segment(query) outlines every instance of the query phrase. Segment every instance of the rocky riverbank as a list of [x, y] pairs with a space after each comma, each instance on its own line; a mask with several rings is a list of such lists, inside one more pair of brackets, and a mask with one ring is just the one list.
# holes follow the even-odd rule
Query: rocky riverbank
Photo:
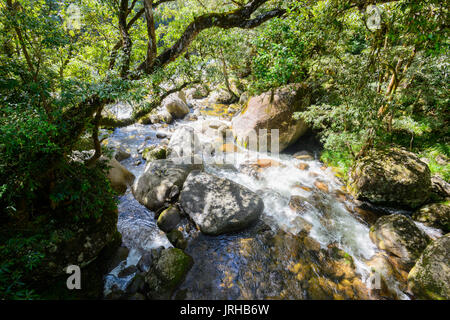
[[[107, 143], [131, 152], [121, 162], [136, 178], [121, 200], [118, 226], [131, 253], [106, 276], [105, 297], [113, 299], [209, 298], [224, 299], [268, 299], [371, 299], [448, 298], [449, 279], [437, 275], [448, 266], [449, 247], [444, 235], [448, 230], [448, 184], [432, 177], [427, 166], [414, 155], [403, 150], [395, 149], [369, 154], [357, 162], [351, 172], [348, 187], [306, 149], [276, 157], [246, 149], [245, 137], [234, 143], [240, 119], [246, 114], [261, 113], [272, 105], [270, 101], [254, 99], [242, 106], [214, 104], [196, 91], [172, 98], [153, 114], [167, 112], [173, 119], [153, 118], [142, 124], [116, 130]], [[264, 114], [261, 121], [270, 129], [270, 118], [287, 117], [299, 108]], [[295, 91], [290, 95], [284, 91], [275, 102], [277, 111], [284, 107], [283, 97], [289, 101], [302, 91]], [[285, 146], [293, 143], [300, 135], [295, 134], [290, 141], [287, 135]], [[257, 121], [254, 128], [262, 128]], [[236, 133], [227, 136], [227, 130]]]

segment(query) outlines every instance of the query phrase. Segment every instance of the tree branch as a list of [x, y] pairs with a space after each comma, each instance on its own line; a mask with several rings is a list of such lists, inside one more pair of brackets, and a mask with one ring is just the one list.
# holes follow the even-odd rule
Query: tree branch
[[255, 0], [250, 2], [246, 5], [238, 9], [224, 13], [216, 13], [206, 14], [198, 17], [187, 27], [182, 35], [176, 43], [172, 47], [167, 49], [156, 58], [153, 64], [148, 63], [147, 59], [139, 65], [138, 70], [148, 74], [161, 67], [173, 61], [182, 54], [201, 31], [213, 27], [218, 27], [223, 29], [238, 28], [253, 28], [258, 26], [272, 18], [281, 16], [285, 13], [285, 9], [277, 9], [264, 13], [253, 19], [250, 19], [251, 15], [268, 0]]

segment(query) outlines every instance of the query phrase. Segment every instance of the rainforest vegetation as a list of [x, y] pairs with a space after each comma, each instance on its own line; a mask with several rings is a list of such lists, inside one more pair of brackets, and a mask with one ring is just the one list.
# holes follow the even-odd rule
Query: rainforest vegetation
[[[117, 210], [117, 195], [107, 178], [108, 165], [99, 160], [112, 154], [103, 142], [102, 133], [136, 123], [156, 109], [169, 94], [201, 84], [211, 91], [219, 87], [231, 94], [233, 103], [238, 102], [243, 91], [250, 97], [294, 83], [308, 83], [315, 98], [307, 108], [294, 114], [296, 119], [304, 119], [323, 145], [321, 160], [336, 169], [345, 180], [352, 165], [371, 150], [399, 147], [412, 152], [428, 163], [431, 173], [450, 183], [450, 135], [449, 66], [448, 1], [374, 0], [111, 0], [0, 0], [0, 299], [36, 299], [43, 297], [42, 280], [36, 275], [50, 257], [52, 240], [69, 236], [69, 225], [89, 225]], [[124, 101], [134, 108], [129, 117], [118, 119], [107, 112], [107, 106]], [[95, 150], [86, 162], [71, 161], [73, 150]]]

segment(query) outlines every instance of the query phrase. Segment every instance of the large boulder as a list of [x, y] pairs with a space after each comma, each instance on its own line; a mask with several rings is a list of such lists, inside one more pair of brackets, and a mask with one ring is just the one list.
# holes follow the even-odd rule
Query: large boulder
[[164, 104], [167, 111], [170, 113], [173, 118], [182, 118], [187, 114], [189, 113], [189, 108], [184, 100], [178, 96], [172, 96], [167, 99], [166, 100]]
[[372, 241], [376, 244], [378, 248], [384, 250], [398, 258], [403, 267], [408, 270], [413, 266], [415, 262], [431, 240], [428, 235], [418, 228], [414, 222], [409, 218], [403, 215], [397, 214], [392, 214], [394, 215], [383, 216], [379, 218], [375, 224], [371, 227], [369, 235]]
[[361, 200], [366, 200], [373, 203], [397, 207], [417, 208], [429, 199], [431, 188], [431, 178], [430, 171], [427, 165], [423, 162], [413, 153], [400, 149], [395, 148], [388, 151], [373, 150], [369, 151], [367, 155], [357, 161], [350, 172], [349, 186], [354, 196]]
[[202, 155], [202, 146], [198, 137], [193, 128], [188, 126], [184, 126], [179, 128], [172, 134], [168, 147], [168, 158], [193, 157], [196, 155]]
[[145, 281], [148, 286], [148, 290], [147, 294], [150, 299], [170, 299], [176, 288], [181, 284], [189, 270], [190, 270], [193, 264], [193, 259], [181, 250], [176, 248], [169, 248], [162, 251], [156, 262], [152, 264], [149, 270], [145, 276]]
[[101, 157], [101, 161], [107, 161], [107, 165], [110, 167], [107, 176], [111, 183], [113, 189], [120, 194], [124, 194], [126, 191], [128, 186], [132, 185], [135, 179], [135, 176], [115, 159], [108, 159], [105, 157]]
[[435, 203], [429, 204], [424, 206], [418, 210], [413, 214], [413, 219], [417, 221], [425, 224], [425, 225], [443, 230], [445, 233], [450, 232], [450, 205], [447, 203]]
[[446, 234], [433, 242], [426, 248], [419, 259], [409, 273], [408, 278], [408, 286], [418, 299], [427, 299], [450, 300], [450, 234]]
[[255, 138], [254, 134], [259, 135], [259, 129], [267, 129], [267, 150], [271, 151], [271, 129], [279, 129], [279, 151], [281, 151], [296, 141], [302, 135], [306, 132], [308, 127], [303, 120], [294, 120], [293, 117], [294, 112], [300, 111], [310, 103], [310, 97], [308, 88], [303, 85], [296, 84], [283, 87], [273, 92], [267, 92], [259, 96], [250, 98], [250, 99], [237, 117], [233, 118], [232, 123], [233, 133], [240, 145], [251, 148], [257, 147], [255, 143], [251, 141]]
[[183, 209], [199, 227], [203, 233], [211, 235], [217, 235], [229, 232], [237, 231], [245, 228], [258, 219], [263, 210], [264, 206], [262, 199], [255, 193], [248, 189], [234, 182], [204, 172], [194, 171], [189, 174], [184, 184], [180, 197], [180, 204]]
[[170, 203], [178, 196], [185, 180], [190, 172], [195, 169], [202, 169], [203, 165], [176, 163], [169, 160], [155, 160], [147, 165], [144, 172], [134, 184], [132, 187], [132, 191], [135, 198], [143, 205], [149, 209], [155, 211], [163, 207], [165, 204]]

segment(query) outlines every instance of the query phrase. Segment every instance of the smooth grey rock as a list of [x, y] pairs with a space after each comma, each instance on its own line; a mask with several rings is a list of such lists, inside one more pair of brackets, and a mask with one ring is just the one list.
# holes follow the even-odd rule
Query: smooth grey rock
[[184, 184], [180, 197], [180, 204], [183, 209], [194, 221], [200, 228], [203, 233], [211, 235], [217, 235], [229, 232], [237, 231], [245, 228], [258, 219], [264, 208], [264, 204], [261, 198], [255, 193], [247, 188], [227, 179], [220, 178], [204, 172], [196, 171], [192, 171], [189, 175]]
[[172, 199], [170, 197], [174, 188], [181, 188], [189, 173], [193, 170], [203, 169], [203, 164], [192, 164], [176, 163], [170, 160], [155, 160], [147, 165], [144, 172], [137, 181], [133, 184], [132, 191], [134, 196], [139, 202], [150, 210], [155, 211], [163, 207], [165, 203], [170, 203]]

